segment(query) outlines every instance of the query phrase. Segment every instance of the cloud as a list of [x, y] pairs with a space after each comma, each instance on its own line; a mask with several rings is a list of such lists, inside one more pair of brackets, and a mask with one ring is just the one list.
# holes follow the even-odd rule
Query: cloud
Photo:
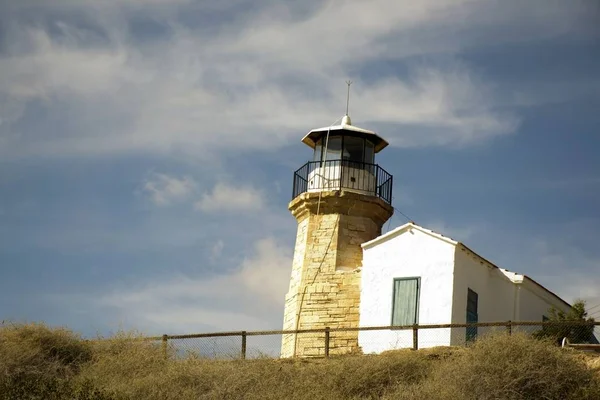
[[222, 240], [218, 240], [212, 247], [211, 250], [210, 259], [214, 261], [220, 257], [224, 248], [224, 243]]
[[600, 267], [600, 258], [594, 255], [587, 254], [578, 246], [562, 241], [558, 243], [548, 239], [537, 238], [533, 241], [532, 247], [537, 257], [537, 263], [538, 277], [543, 280], [549, 282], [552, 287], [559, 288], [559, 294], [569, 301], [573, 301], [577, 299], [592, 299], [600, 296], [600, 277], [597, 272]]
[[450, 69], [442, 71], [436, 68], [420, 67], [405, 83], [396, 78], [386, 80], [371, 87], [363, 93], [358, 93], [357, 108], [373, 122], [418, 127], [412, 134], [410, 130], [393, 129], [387, 134], [394, 146], [407, 147], [430, 145], [463, 145], [473, 143], [497, 135], [516, 132], [519, 122], [518, 118], [510, 114], [504, 115], [494, 111], [493, 98], [490, 87], [480, 80], [464, 66], [457, 65]]
[[600, 267], [600, 254], [591, 250], [595, 227], [598, 223], [594, 219], [569, 221], [569, 223], [544, 224], [544, 233], [532, 232], [530, 226], [508, 225], [508, 230], [501, 224], [489, 224], [493, 221], [474, 221], [468, 224], [452, 223], [435, 219], [421, 224], [425, 227], [441, 234], [463, 242], [479, 254], [503, 268], [520, 273], [526, 274], [567, 301], [572, 302], [577, 299], [590, 299], [590, 305], [600, 294], [600, 276], [597, 272]]
[[285, 292], [287, 290], [291, 268], [291, 246], [282, 246], [274, 238], [268, 237], [255, 241], [251, 255], [243, 259], [242, 263], [231, 274], [193, 277], [187, 276], [161, 276], [138, 286], [129, 284], [119, 287], [99, 298], [92, 306], [102, 309], [110, 308], [132, 327], [150, 332], [190, 333], [200, 330], [239, 330], [274, 329], [281, 325]]
[[451, 237], [454, 241], [455, 240], [463, 242], [467, 242], [477, 234], [481, 229], [481, 227], [474, 225], [464, 226], [450, 225], [440, 219], [435, 221], [428, 222], [422, 226], [426, 228], [443, 235], [447, 237]]
[[[498, 135], [513, 133], [519, 125], [518, 115], [499, 109], [498, 98], [500, 90], [459, 59], [462, 46], [484, 46], [501, 41], [516, 41], [569, 33], [585, 23], [574, 21], [583, 16], [582, 7], [523, 7], [517, 3], [499, 8], [493, 4], [479, 1], [361, 2], [326, 3], [309, 2], [303, 8], [259, 2], [252, 10], [207, 8], [212, 12], [233, 13], [237, 22], [219, 25], [219, 17], [193, 28], [178, 19], [176, 9], [159, 0], [137, 1], [132, 7], [116, 0], [100, 8], [84, 2], [59, 1], [61, 18], [55, 17], [40, 4], [32, 10], [41, 16], [48, 15], [49, 24], [32, 24], [19, 19], [18, 6], [7, 29], [10, 46], [0, 60], [0, 120], [0, 155], [13, 157], [39, 155], [103, 155], [123, 152], [166, 153], [182, 150], [201, 156], [236, 150], [274, 151], [287, 143], [301, 131], [328, 124], [342, 113], [344, 101], [343, 79], [350, 77], [355, 81], [352, 104], [354, 121], [378, 125], [389, 124], [386, 135], [394, 146], [466, 145]], [[158, 39], [139, 43], [128, 28], [132, 18], [141, 15], [169, 29]], [[401, 62], [408, 70], [407, 74], [377, 74], [375, 79], [365, 76], [379, 62]], [[51, 114], [54, 130], [44, 123], [29, 127], [26, 122]], [[180, 1], [177, 7], [205, 7], [209, 3]], [[45, 111], [34, 117], [26, 112], [34, 102]], [[85, 15], [93, 30], [72, 15]], [[503, 38], [491, 33], [511, 27]], [[426, 56], [427, 62], [406, 61], [419, 56]]]
[[255, 246], [255, 255], [244, 260], [242, 264], [242, 268], [237, 277], [250, 291], [275, 304], [282, 301], [287, 290], [291, 271], [291, 246], [283, 248], [278, 246], [273, 238], [268, 238], [257, 242]]
[[199, 201], [195, 203], [195, 208], [203, 212], [215, 212], [224, 211], [237, 212], [256, 211], [262, 209], [264, 205], [264, 194], [260, 191], [249, 186], [237, 186], [224, 183], [217, 183], [214, 187], [211, 193], [205, 193]]
[[161, 206], [166, 206], [187, 199], [194, 191], [196, 187], [196, 182], [191, 177], [187, 177], [178, 178], [170, 176], [166, 174], [158, 173], [153, 173], [152, 176], [145, 180], [143, 185], [143, 189], [148, 195], [154, 204]]
[[600, 295], [583, 299], [586, 303], [586, 310], [588, 311], [588, 315], [596, 319], [596, 321], [600, 322]]

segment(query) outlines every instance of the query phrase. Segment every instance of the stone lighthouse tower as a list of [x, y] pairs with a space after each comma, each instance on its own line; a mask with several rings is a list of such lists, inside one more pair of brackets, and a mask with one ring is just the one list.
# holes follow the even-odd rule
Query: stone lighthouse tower
[[[392, 176], [375, 163], [375, 155], [389, 144], [374, 132], [353, 126], [347, 114], [338, 125], [312, 130], [301, 141], [314, 150], [313, 159], [294, 172], [293, 196], [288, 208], [298, 222], [297, 234], [289, 290], [285, 299], [284, 330], [296, 330], [326, 328], [358, 328], [362, 255], [361, 244], [380, 236], [383, 224], [393, 215], [392, 198]], [[324, 355], [324, 333], [285, 334], [282, 341], [281, 357]], [[353, 331], [331, 332], [330, 341], [330, 354], [340, 354], [358, 350], [358, 331]]]

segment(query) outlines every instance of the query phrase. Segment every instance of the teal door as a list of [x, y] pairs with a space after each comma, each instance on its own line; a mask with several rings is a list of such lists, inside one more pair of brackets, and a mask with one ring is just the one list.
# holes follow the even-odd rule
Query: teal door
[[[466, 323], [478, 323], [478, 315], [477, 311], [478, 305], [478, 294], [472, 290], [468, 289], [467, 307], [466, 314]], [[477, 329], [479, 329], [476, 326], [472, 327], [466, 327], [466, 341], [469, 342], [475, 340], [477, 336]]]

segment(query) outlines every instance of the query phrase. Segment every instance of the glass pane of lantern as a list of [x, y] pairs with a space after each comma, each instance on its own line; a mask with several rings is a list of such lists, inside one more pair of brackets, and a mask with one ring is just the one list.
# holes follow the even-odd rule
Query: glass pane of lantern
[[322, 157], [322, 141], [320, 138], [316, 143], [315, 149], [314, 152], [314, 161], [321, 161]]
[[346, 136], [344, 139], [343, 159], [346, 160], [362, 163], [364, 159], [363, 160], [364, 143], [364, 139], [358, 137]]
[[373, 143], [368, 140], [366, 140], [365, 151], [365, 159], [364, 159], [366, 163], [374, 163], [374, 147]]
[[327, 161], [332, 160], [341, 160], [341, 152], [342, 140], [341, 136], [332, 136], [329, 138], [326, 159]]

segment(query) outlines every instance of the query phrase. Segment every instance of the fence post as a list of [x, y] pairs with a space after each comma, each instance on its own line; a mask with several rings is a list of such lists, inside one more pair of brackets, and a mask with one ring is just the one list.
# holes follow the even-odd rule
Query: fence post
[[413, 325], [413, 350], [418, 350], [418, 325]]
[[246, 359], [246, 355], [247, 339], [247, 333], [246, 331], [242, 331], [241, 334], [241, 340], [242, 338], [241, 347], [241, 357], [242, 359]]
[[512, 335], [512, 321], [510, 320], [508, 320], [506, 325], [507, 329], [507, 332], [509, 336]]
[[325, 357], [327, 358], [329, 357], [330, 343], [330, 327], [326, 327], [325, 330], [325, 350], [324, 348], [325, 353]]
[[168, 355], [168, 335], [164, 334], [162, 337], [162, 347], [163, 355], [165, 358], [166, 359]]

